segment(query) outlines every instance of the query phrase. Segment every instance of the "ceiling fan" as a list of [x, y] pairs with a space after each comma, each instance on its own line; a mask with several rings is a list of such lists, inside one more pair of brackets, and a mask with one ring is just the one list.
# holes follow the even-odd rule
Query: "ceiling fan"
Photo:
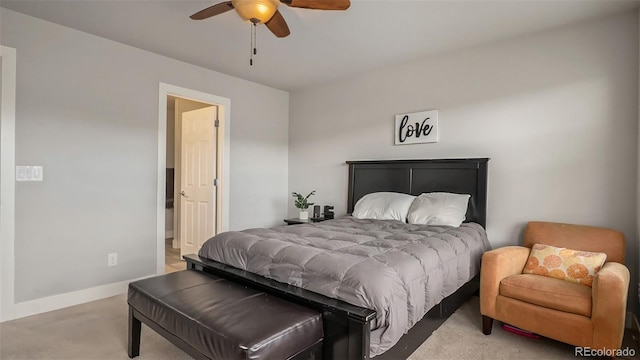
[[349, 8], [350, 4], [350, 0], [248, 0], [232, 0], [216, 4], [193, 14], [189, 17], [194, 20], [202, 20], [235, 9], [241, 18], [254, 24], [265, 24], [268, 29], [275, 35], [281, 38], [289, 35], [290, 31], [286, 22], [278, 9], [279, 4], [282, 3], [290, 7], [323, 10], [345, 10]]

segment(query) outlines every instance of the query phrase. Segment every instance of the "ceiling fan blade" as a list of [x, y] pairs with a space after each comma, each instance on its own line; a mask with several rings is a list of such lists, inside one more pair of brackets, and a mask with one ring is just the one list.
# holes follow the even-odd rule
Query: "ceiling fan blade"
[[347, 10], [350, 6], [350, 0], [280, 0], [282, 3], [291, 7], [304, 8], [310, 9], [325, 10]]
[[272, 18], [268, 21], [265, 24], [270, 31], [275, 35], [280, 38], [290, 35], [290, 31], [288, 26], [285, 20], [281, 14], [277, 9]]
[[196, 20], [200, 20], [208, 18], [228, 11], [234, 8], [231, 1], [226, 1], [209, 7], [197, 12], [190, 16], [191, 19]]

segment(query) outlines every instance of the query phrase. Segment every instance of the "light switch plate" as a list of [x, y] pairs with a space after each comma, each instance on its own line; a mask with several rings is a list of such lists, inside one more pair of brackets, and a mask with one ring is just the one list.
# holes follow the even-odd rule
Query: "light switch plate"
[[43, 181], [43, 167], [41, 166], [33, 166], [33, 177], [34, 181]]
[[16, 181], [43, 181], [43, 166], [16, 166]]
[[16, 169], [16, 181], [26, 181], [26, 173], [27, 175], [26, 168], [23, 166], [17, 166]]

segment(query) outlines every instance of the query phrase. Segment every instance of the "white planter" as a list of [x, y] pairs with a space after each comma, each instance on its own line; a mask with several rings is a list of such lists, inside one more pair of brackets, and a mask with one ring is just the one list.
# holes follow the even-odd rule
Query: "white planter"
[[302, 220], [308, 220], [309, 216], [309, 215], [308, 211], [304, 210], [300, 210], [302, 211], [299, 211], [299, 219]]

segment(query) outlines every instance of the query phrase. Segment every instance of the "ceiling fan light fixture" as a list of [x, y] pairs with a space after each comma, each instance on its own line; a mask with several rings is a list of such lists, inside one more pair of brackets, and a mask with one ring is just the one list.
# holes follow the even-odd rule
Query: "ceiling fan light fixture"
[[265, 23], [271, 19], [275, 13], [278, 7], [278, 0], [232, 0], [233, 6], [241, 18], [247, 21], [251, 21], [253, 23], [259, 24]]

